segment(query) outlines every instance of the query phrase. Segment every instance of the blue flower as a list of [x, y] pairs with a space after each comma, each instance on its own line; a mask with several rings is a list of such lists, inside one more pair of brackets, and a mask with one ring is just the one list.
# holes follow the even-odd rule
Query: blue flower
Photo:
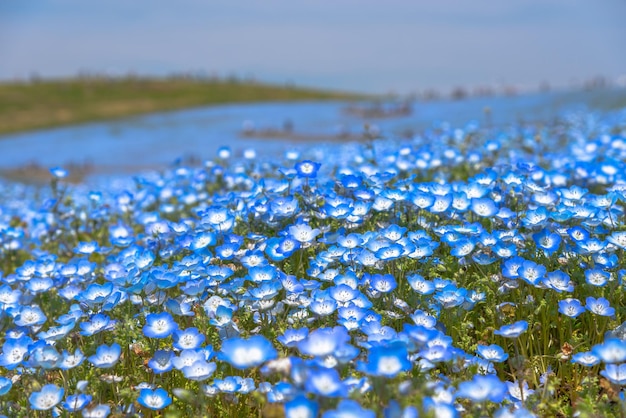
[[542, 249], [549, 257], [556, 252], [559, 248], [561, 243], [561, 237], [557, 233], [551, 232], [547, 229], [543, 229], [543, 230], [533, 235], [533, 239], [538, 248]]
[[525, 260], [522, 264], [517, 271], [519, 277], [528, 283], [534, 286], [538, 284], [543, 280], [546, 273], [546, 269], [543, 265], [539, 265], [529, 260]]
[[498, 211], [498, 207], [492, 199], [488, 198], [473, 198], [471, 202], [471, 210], [477, 215], [481, 217], [493, 217]]
[[146, 323], [143, 328], [143, 333], [146, 337], [153, 338], [165, 338], [171, 335], [174, 331], [178, 329], [178, 324], [175, 322], [170, 313], [165, 312], [158, 314], [148, 314], [146, 318]]
[[81, 410], [87, 406], [93, 399], [91, 395], [83, 394], [76, 394], [67, 396], [65, 402], [62, 403], [63, 408], [70, 412], [77, 412]]
[[174, 366], [172, 361], [173, 355], [172, 351], [166, 350], [157, 350], [154, 354], [152, 358], [148, 361], [148, 365], [155, 374], [161, 374], [170, 371]]
[[8, 393], [12, 387], [12, 380], [6, 377], [2, 376], [0, 376], [0, 396], [2, 396]]
[[322, 164], [308, 160], [304, 160], [296, 163], [294, 167], [296, 171], [298, 176], [304, 178], [315, 178], [319, 169]]
[[591, 367], [600, 363], [602, 360], [591, 352], [580, 352], [582, 353], [577, 353], [572, 356], [571, 362], [574, 363], [580, 364], [587, 367]]
[[340, 401], [336, 408], [337, 409], [325, 411], [321, 418], [376, 418], [375, 412], [368, 409], [362, 408], [360, 404], [353, 400], [344, 400], [346, 399]]
[[566, 298], [558, 302], [559, 312], [569, 317], [575, 318], [576, 317], [585, 311], [585, 309], [582, 305], [578, 299], [570, 298]]
[[611, 383], [622, 386], [626, 385], [626, 364], [614, 365], [616, 364], [607, 364], [604, 370], [600, 371], [600, 374], [609, 380]]
[[207, 379], [216, 371], [217, 365], [213, 362], [207, 362], [203, 357], [195, 361], [191, 365], [186, 365], [181, 369], [185, 377], [188, 379], [196, 381], [202, 381]]
[[591, 284], [589, 285], [601, 287], [605, 285], [610, 279], [610, 274], [603, 270], [596, 268], [591, 269], [587, 269], [585, 272], [585, 279], [586, 283]]
[[602, 297], [596, 299], [596, 298], [590, 296], [586, 298], [586, 309], [591, 312], [597, 315], [603, 316], [607, 316], [609, 317], [615, 315], [615, 309], [611, 307], [609, 301]]
[[369, 350], [367, 363], [358, 363], [357, 369], [369, 375], [391, 378], [395, 377], [399, 373], [411, 370], [412, 365], [408, 358], [408, 351], [405, 345], [400, 343], [390, 344], [391, 345], [373, 347]]
[[479, 355], [486, 360], [497, 363], [505, 361], [508, 357], [503, 348], [495, 344], [487, 346], [483, 345], [478, 345], [477, 350], [476, 350]]
[[284, 406], [285, 418], [316, 418], [318, 415], [319, 405], [314, 401], [309, 399], [302, 395], [299, 395], [287, 402], [285, 402]]
[[475, 402], [483, 402], [487, 400], [497, 403], [503, 401], [508, 391], [507, 387], [496, 375], [475, 375], [472, 380], [460, 383], [458, 391], [456, 395], [462, 398], [467, 398]]
[[611, 338], [604, 341], [603, 343], [593, 346], [590, 352], [601, 360], [606, 363], [621, 363], [626, 361], [626, 341], [614, 338]]
[[509, 325], [503, 326], [498, 330], [494, 331], [494, 335], [499, 335], [505, 338], [517, 338], [528, 329], [528, 324], [526, 320], [522, 320]]
[[305, 384], [306, 390], [318, 396], [333, 397], [343, 397], [347, 395], [347, 388], [344, 384], [337, 370], [330, 368], [317, 368], [313, 369], [309, 369]]
[[100, 346], [96, 349], [96, 354], [88, 357], [88, 361], [98, 368], [110, 368], [114, 366], [117, 362], [121, 354], [121, 347], [118, 343], [113, 343], [110, 347], [104, 344]]
[[52, 408], [61, 402], [64, 393], [64, 389], [60, 388], [53, 384], [48, 384], [43, 386], [39, 392], [34, 392], [29, 396], [29, 400], [31, 408], [35, 410], [48, 410]]
[[205, 340], [205, 336], [199, 332], [197, 328], [193, 327], [185, 330], [175, 330], [173, 337], [173, 346], [181, 350], [188, 349], [194, 349], [198, 348], [203, 344]]
[[224, 341], [220, 352], [218, 356], [222, 360], [226, 361], [236, 368], [241, 369], [245, 369], [258, 366], [269, 360], [276, 358], [277, 352], [269, 341], [264, 337], [260, 335], [256, 335], [247, 339], [235, 338]]
[[313, 331], [304, 339], [298, 342], [297, 347], [302, 354], [319, 357], [322, 357], [331, 354], [339, 347], [349, 340], [350, 338], [344, 327], [335, 328], [319, 328]]
[[166, 390], [162, 388], [158, 388], [154, 390], [148, 389], [141, 389], [137, 402], [141, 405], [152, 410], [160, 410], [168, 406], [172, 403], [172, 398], [168, 394]]

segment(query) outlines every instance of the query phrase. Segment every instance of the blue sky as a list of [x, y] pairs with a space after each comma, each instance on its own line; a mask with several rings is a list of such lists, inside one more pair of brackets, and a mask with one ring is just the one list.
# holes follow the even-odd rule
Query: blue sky
[[588, 1], [584, 0], [383, 0], [176, 0], [109, 0], [105, 1], [63, 0], [18, 1], [0, 0], [0, 80], [26, 76], [35, 72], [44, 76], [68, 76], [83, 70], [118, 74], [130, 72], [158, 75], [189, 70], [224, 75], [252, 76], [261, 80], [359, 91], [408, 93], [428, 88], [449, 89], [455, 86], [499, 85], [505, 83], [535, 86], [544, 80], [558, 86], [598, 75], [613, 77], [626, 73], [626, 24], [626, 2], [619, 0]]

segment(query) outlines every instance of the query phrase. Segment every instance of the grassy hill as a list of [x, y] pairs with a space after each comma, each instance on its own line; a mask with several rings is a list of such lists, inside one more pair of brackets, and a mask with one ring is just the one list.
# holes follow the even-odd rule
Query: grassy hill
[[282, 86], [232, 80], [204, 80], [185, 78], [120, 78], [116, 79], [94, 78], [82, 78], [13, 83], [0, 83], [0, 134], [125, 117], [159, 111], [166, 111], [192, 107], [241, 102], [357, 99], [365, 97], [354, 94], [288, 86]]

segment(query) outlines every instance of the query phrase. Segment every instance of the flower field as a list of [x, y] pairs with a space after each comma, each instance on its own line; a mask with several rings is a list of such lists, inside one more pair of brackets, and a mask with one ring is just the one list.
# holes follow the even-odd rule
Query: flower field
[[226, 148], [200, 168], [183, 167], [122, 182], [70, 185], [62, 168], [51, 169], [51, 187], [41, 189], [7, 182], [0, 184], [0, 345], [0, 413], [8, 417], [204, 417], [337, 417], [498, 416], [625, 416], [626, 354], [626, 282], [626, 113], [570, 113], [551, 123], [513, 125], [486, 129], [473, 122], [459, 128], [442, 124], [409, 140], [374, 141], [348, 147], [328, 146], [311, 155], [289, 152], [270, 161], [258, 159], [250, 152], [237, 159]]

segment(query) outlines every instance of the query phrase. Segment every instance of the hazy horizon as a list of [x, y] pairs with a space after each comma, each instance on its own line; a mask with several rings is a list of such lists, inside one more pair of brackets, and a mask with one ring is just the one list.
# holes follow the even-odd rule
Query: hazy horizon
[[385, 3], [372, 0], [346, 0], [339, 2], [269, 0], [260, 4], [236, 0], [224, 3], [214, 1], [184, 0], [171, 7], [168, 2], [142, 0], [130, 3], [120, 0], [103, 3], [87, 3], [77, 0], [46, 0], [35, 3], [0, 1], [0, 79], [29, 78], [33, 73], [45, 77], [65, 77], [85, 72], [158, 76], [184, 72], [194, 72], [225, 77], [232, 75], [269, 82], [374, 93], [393, 91], [404, 93], [434, 89], [505, 85], [537, 86], [543, 82], [559, 87], [601, 75], [613, 79], [626, 73], [626, 55], [622, 52], [626, 29], [621, 20], [626, 14], [626, 2], [610, 0], [592, 4], [581, 0], [513, 0], [508, 2], [447, 0], [435, 3], [394, 0]]

